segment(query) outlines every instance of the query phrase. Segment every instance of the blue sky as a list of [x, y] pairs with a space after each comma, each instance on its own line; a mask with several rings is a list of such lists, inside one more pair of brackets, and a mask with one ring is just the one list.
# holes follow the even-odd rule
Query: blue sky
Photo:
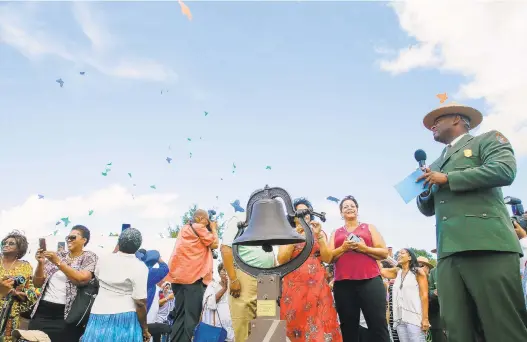
[[[451, 99], [500, 115], [496, 107], [505, 102], [461, 91], [466, 83], [478, 81], [478, 71], [456, 68], [453, 57], [443, 53], [444, 63], [438, 66], [427, 53], [427, 40], [401, 26], [411, 8], [397, 10], [383, 2], [288, 2], [188, 2], [194, 20], [186, 20], [176, 2], [50, 3], [0, 3], [0, 23], [0, 179], [0, 230], [24, 229], [29, 235], [47, 235], [60, 217], [69, 216], [73, 224], [84, 223], [99, 235], [118, 230], [122, 221], [130, 222], [151, 236], [163, 231], [193, 203], [221, 209], [228, 217], [233, 211], [228, 203], [236, 199], [246, 202], [251, 192], [268, 184], [285, 188], [293, 197], [306, 196], [314, 202], [316, 210], [328, 212], [328, 221], [324, 228], [329, 232], [340, 225], [338, 207], [324, 197], [353, 194], [359, 199], [361, 220], [377, 225], [389, 245], [434, 248], [434, 219], [423, 218], [412, 203], [405, 205], [392, 186], [417, 167], [412, 154], [418, 148], [424, 149], [432, 160], [443, 150], [422, 125], [422, 116], [440, 104], [435, 94], [447, 92]], [[523, 170], [527, 166], [523, 153], [518, 155], [518, 177], [511, 188], [504, 189], [505, 194], [521, 197], [527, 186]], [[106, 163], [114, 163], [108, 177], [100, 176]], [[54, 81], [60, 77], [65, 82], [63, 89]], [[170, 165], [164, 160], [168, 155], [174, 159]], [[37, 192], [47, 197], [37, 201]]]

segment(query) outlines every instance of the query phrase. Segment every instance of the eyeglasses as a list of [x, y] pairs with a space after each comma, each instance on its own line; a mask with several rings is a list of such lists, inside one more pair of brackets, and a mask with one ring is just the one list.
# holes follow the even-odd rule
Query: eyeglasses
[[10, 241], [4, 241], [3, 243], [2, 241], [2, 246], [16, 246], [17, 244], [16, 242]]
[[77, 238], [77, 236], [75, 235], [70, 235], [66, 237], [65, 240], [69, 242], [75, 241]]

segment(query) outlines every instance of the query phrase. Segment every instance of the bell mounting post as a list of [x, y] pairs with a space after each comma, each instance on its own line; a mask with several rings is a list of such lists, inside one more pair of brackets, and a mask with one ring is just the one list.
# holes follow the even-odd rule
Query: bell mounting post
[[[262, 189], [253, 192], [248, 200], [246, 220], [238, 223], [238, 232], [233, 242], [233, 254], [235, 262], [238, 268], [257, 279], [257, 316], [250, 324], [250, 334], [247, 342], [281, 342], [288, 341], [286, 334], [286, 321], [280, 319], [280, 303], [282, 278], [300, 267], [310, 256], [314, 243], [313, 231], [304, 219], [306, 215], [313, 214], [325, 222], [325, 213], [316, 213], [311, 210], [295, 210], [290, 196], [284, 189], [276, 187], [271, 188], [267, 185]], [[283, 245], [306, 242], [303, 249], [299, 255], [285, 264], [265, 269], [252, 266], [245, 263], [239, 256], [239, 246], [260, 246], [269, 253], [274, 245]], [[297, 233], [288, 221], [287, 216], [298, 219], [305, 233], [305, 237]], [[277, 198], [282, 199], [282, 204]]]

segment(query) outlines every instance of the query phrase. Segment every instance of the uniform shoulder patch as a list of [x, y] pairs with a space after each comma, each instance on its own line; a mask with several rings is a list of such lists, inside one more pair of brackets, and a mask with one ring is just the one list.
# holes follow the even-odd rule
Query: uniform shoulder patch
[[496, 132], [495, 135], [496, 138], [500, 144], [504, 144], [509, 142], [509, 141], [502, 133], [498, 132]]

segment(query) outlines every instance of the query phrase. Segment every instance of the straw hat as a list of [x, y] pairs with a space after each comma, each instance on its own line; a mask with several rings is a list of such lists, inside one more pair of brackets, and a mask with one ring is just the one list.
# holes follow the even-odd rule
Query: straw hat
[[429, 261], [429, 259], [425, 257], [421, 256], [420, 255], [417, 259], [418, 263], [427, 265], [430, 269], [434, 267]]
[[482, 122], [483, 118], [482, 114], [477, 110], [471, 107], [456, 103], [452, 101], [451, 103], [443, 105], [433, 110], [426, 115], [423, 120], [423, 124], [427, 129], [431, 130], [431, 128], [434, 124], [437, 119], [442, 116], [452, 114], [457, 114], [465, 116], [470, 119], [470, 129], [474, 129], [476, 127]]

